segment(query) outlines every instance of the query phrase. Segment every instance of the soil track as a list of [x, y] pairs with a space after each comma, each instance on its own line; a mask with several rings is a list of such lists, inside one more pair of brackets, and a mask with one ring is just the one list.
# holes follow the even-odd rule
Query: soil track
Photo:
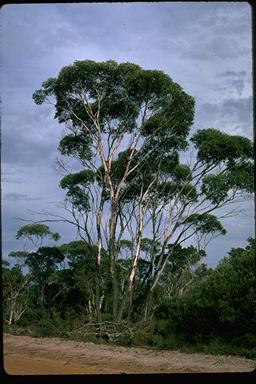
[[145, 348], [134, 348], [106, 345], [100, 345], [88, 342], [82, 342], [70, 341], [54, 338], [34, 338], [27, 336], [17, 336], [6, 334], [3, 336], [4, 346], [4, 367], [6, 372], [11, 375], [15, 375], [56, 374], [60, 375], [77, 374], [109, 374], [132, 373], [175, 373], [228, 372], [250, 372], [254, 370], [256, 366], [256, 361], [248, 359], [230, 356], [217, 356], [201, 354], [197, 353], [193, 354], [181, 353], [177, 351], [162, 351]]

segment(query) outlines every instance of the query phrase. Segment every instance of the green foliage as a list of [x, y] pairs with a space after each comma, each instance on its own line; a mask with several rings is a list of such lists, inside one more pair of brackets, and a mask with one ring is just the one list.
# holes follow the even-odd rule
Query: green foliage
[[95, 246], [91, 246], [87, 243], [85, 241], [79, 240], [77, 241], [73, 241], [69, 243], [63, 244], [59, 247], [60, 251], [70, 259], [68, 260], [75, 261], [79, 259], [91, 258], [93, 261], [98, 248]]
[[204, 177], [202, 187], [202, 193], [214, 204], [219, 204], [225, 200], [228, 196], [229, 191], [234, 190], [243, 190], [252, 193], [254, 186], [254, 168], [252, 163], [248, 162], [249, 163], [242, 163], [235, 165], [229, 167], [226, 172], [216, 175], [210, 174]]
[[61, 154], [69, 156], [70, 155], [82, 160], [90, 160], [92, 156], [92, 152], [90, 147], [91, 141], [90, 137], [83, 132], [84, 133], [74, 133], [64, 136], [61, 140], [58, 148]]
[[28, 265], [32, 272], [38, 274], [43, 279], [46, 272], [48, 274], [49, 270], [54, 270], [54, 269], [56, 265], [64, 260], [64, 256], [61, 252], [58, 247], [41, 247], [35, 252], [30, 252], [26, 260], [26, 264]]
[[29, 252], [25, 251], [11, 251], [8, 255], [8, 256], [16, 258], [26, 258], [29, 254]]
[[199, 261], [204, 257], [206, 256], [206, 254], [204, 250], [199, 250], [193, 246], [183, 247], [182, 248], [179, 244], [175, 246], [174, 245], [174, 250], [172, 245], [169, 245], [170, 251], [173, 253], [174, 257], [170, 259], [170, 264], [174, 270], [183, 269], [189, 269], [192, 267]]
[[84, 186], [86, 186], [91, 182], [94, 180], [94, 174], [92, 171], [86, 170], [78, 173], [70, 174], [66, 175], [61, 181], [60, 184], [62, 188], [70, 188], [78, 184], [80, 184]]
[[196, 214], [192, 214], [186, 219], [186, 223], [195, 228], [196, 230], [197, 231], [202, 233], [203, 234], [212, 233], [216, 232], [222, 234], [223, 236], [226, 232], [219, 220], [213, 215], [209, 214], [200, 214], [194, 213]]
[[35, 238], [37, 242], [40, 238], [41, 244], [45, 237], [49, 237], [55, 241], [57, 241], [60, 239], [60, 235], [56, 232], [51, 232], [48, 226], [43, 224], [29, 224], [19, 228], [17, 232], [16, 239], [27, 238], [33, 242], [34, 242], [34, 238]]
[[67, 189], [67, 196], [70, 197], [72, 204], [80, 211], [88, 211], [90, 208], [88, 193], [89, 189], [89, 185], [94, 181], [95, 176], [93, 172], [89, 170], [85, 170], [80, 172], [72, 174], [69, 174], [62, 178], [60, 185], [62, 189]]
[[242, 162], [238, 164], [231, 166], [230, 167], [227, 173], [227, 181], [229, 185], [229, 188], [239, 189], [244, 190], [247, 192], [252, 193], [254, 190], [254, 167], [253, 163], [249, 162]]
[[158, 308], [158, 316], [166, 316], [170, 318], [175, 325], [175, 330], [186, 334], [189, 340], [193, 340], [193, 335], [201, 335], [205, 338], [213, 336], [218, 336], [228, 340], [232, 339], [233, 343], [245, 334], [250, 334], [255, 335], [256, 323], [256, 316], [254, 308], [256, 296], [255, 285], [255, 250], [237, 248], [230, 251], [229, 256], [220, 261], [215, 270], [209, 269], [203, 279], [201, 274], [196, 278], [184, 295], [175, 301], [172, 300], [169, 304], [168, 315], [165, 311], [167, 310], [165, 304]]
[[150, 253], [152, 252], [156, 254], [158, 252], [159, 252], [161, 245], [159, 241], [150, 239], [148, 238], [142, 238], [141, 243], [141, 249], [145, 254]]
[[20, 267], [16, 266], [12, 268], [11, 269], [4, 266], [2, 269], [3, 275], [3, 285], [4, 287], [7, 283], [10, 286], [20, 285], [24, 280], [25, 279], [24, 275], [23, 275]]
[[247, 250], [255, 250], [256, 248], [256, 239], [254, 239], [251, 237], [250, 236], [247, 240], [248, 244], [245, 248]]
[[229, 189], [230, 189], [228, 184], [226, 175], [225, 174], [215, 175], [211, 175], [211, 174], [204, 177], [203, 182], [202, 189], [202, 193], [206, 195], [208, 199], [209, 200], [214, 204], [218, 204], [222, 202], [226, 197], [227, 199]]
[[192, 174], [190, 169], [187, 165], [183, 164], [178, 164], [180, 165], [176, 165], [173, 170], [174, 174], [174, 181], [181, 183], [182, 182], [187, 181], [191, 181], [192, 179]]
[[15, 323], [22, 317], [24, 313], [27, 308], [30, 292], [29, 291], [29, 279], [25, 276], [23, 274], [20, 266], [16, 265], [12, 268], [7, 268], [9, 267], [2, 265], [2, 278], [3, 300], [2, 304], [3, 312], [3, 321], [10, 326]]
[[186, 202], [191, 201], [196, 201], [198, 196], [197, 193], [196, 188], [192, 185], [189, 184], [183, 185], [182, 184], [177, 182], [168, 181], [166, 182], [161, 182], [155, 185], [155, 187], [153, 190], [153, 195], [151, 192], [152, 197], [154, 197], [154, 198], [153, 202], [155, 199], [159, 199], [160, 201], [164, 201], [167, 203], [172, 199], [176, 197], [177, 199], [178, 197], [180, 201]]
[[116, 248], [118, 253], [122, 253], [122, 251], [126, 251], [127, 252], [125, 253], [130, 255], [133, 249], [133, 244], [131, 240], [122, 239], [117, 243], [116, 244]]
[[[129, 133], [138, 128], [137, 119], [142, 105], [146, 104], [151, 116], [142, 123], [142, 131], [145, 136], [159, 137], [158, 147], [164, 146], [184, 148], [186, 144], [185, 138], [193, 121], [194, 109], [194, 100], [183, 91], [181, 87], [168, 76], [161, 71], [151, 70], [144, 70], [137, 65], [128, 63], [117, 64], [114, 60], [100, 63], [89, 60], [84, 61], [75, 61], [74, 64], [63, 68], [56, 79], [50, 79], [43, 83], [41, 90], [34, 92], [33, 99], [37, 104], [41, 104], [53, 95], [56, 99], [56, 112], [55, 117], [61, 122], [71, 121], [74, 127], [80, 128], [86, 125], [86, 133], [80, 134], [76, 137], [72, 135], [62, 141], [60, 146], [61, 152], [69, 154], [73, 153], [84, 156], [80, 151], [85, 149], [90, 157], [88, 133], [95, 134], [95, 127], [91, 118], [93, 114], [97, 112], [99, 96], [100, 98], [100, 121], [102, 132], [115, 136], [125, 133]], [[90, 113], [86, 113], [84, 103], [90, 102]], [[74, 149], [74, 141], [78, 141], [78, 146]], [[84, 143], [85, 147], [80, 147], [80, 143]]]
[[3, 259], [2, 260], [2, 268], [7, 268], [10, 264], [7, 260]]
[[244, 137], [240, 136], [231, 136], [227, 134], [212, 128], [208, 129], [197, 130], [197, 132], [191, 139], [197, 149], [197, 156], [200, 161], [208, 163], [216, 163], [228, 160], [232, 163], [235, 159], [247, 160], [253, 158], [253, 149], [252, 144], [250, 140]]

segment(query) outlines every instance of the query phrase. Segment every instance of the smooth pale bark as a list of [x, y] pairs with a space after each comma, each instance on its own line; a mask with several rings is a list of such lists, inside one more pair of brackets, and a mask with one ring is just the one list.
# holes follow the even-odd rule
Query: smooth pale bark
[[127, 289], [129, 301], [129, 307], [131, 307], [132, 303], [134, 285], [135, 281], [135, 277], [138, 263], [138, 260], [140, 255], [141, 243], [143, 231], [143, 219], [144, 213], [143, 206], [144, 205], [140, 204], [139, 211], [138, 226], [138, 230], [136, 242], [135, 251], [132, 260], [131, 272], [128, 278], [128, 287]]
[[101, 198], [99, 207], [96, 214], [96, 218], [97, 238], [98, 236], [97, 243], [97, 252], [96, 265], [95, 286], [95, 299], [96, 311], [97, 321], [102, 321], [101, 310], [101, 274], [100, 270], [102, 254], [102, 238], [101, 231], [102, 215], [104, 203], [103, 195], [101, 193]]
[[143, 217], [144, 213], [143, 206], [144, 205], [140, 204], [139, 209], [139, 216], [138, 220], [139, 222], [136, 239], [136, 243], [134, 253], [132, 258], [131, 267], [130, 271], [128, 275], [125, 288], [122, 299], [118, 316], [118, 320], [121, 321], [122, 318], [127, 307], [128, 305], [128, 311], [129, 313], [132, 307], [133, 298], [133, 294], [135, 283], [135, 279], [138, 262], [139, 257], [140, 255], [142, 235], [143, 233]]
[[7, 320], [8, 325], [11, 325], [20, 319], [23, 313], [26, 311], [27, 307], [27, 301], [22, 304], [17, 303], [19, 297], [22, 291], [28, 283], [29, 282], [29, 278], [27, 278], [22, 284], [16, 292], [14, 292], [11, 287], [10, 302], [10, 312], [8, 322]]
[[109, 249], [110, 265], [110, 269], [112, 281], [112, 295], [113, 301], [112, 305], [113, 309], [113, 317], [114, 321], [117, 317], [118, 305], [119, 292], [118, 285], [118, 280], [116, 270], [116, 243], [115, 239], [116, 223], [117, 220], [116, 205], [115, 201], [112, 201], [111, 206], [111, 212], [109, 222]]

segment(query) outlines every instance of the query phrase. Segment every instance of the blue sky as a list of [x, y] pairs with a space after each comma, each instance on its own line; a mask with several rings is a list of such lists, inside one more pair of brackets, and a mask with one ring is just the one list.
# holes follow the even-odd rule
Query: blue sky
[[[58, 155], [57, 147], [64, 129], [53, 119], [54, 111], [47, 105], [39, 107], [33, 103], [32, 94], [48, 77], [55, 77], [63, 66], [71, 64], [76, 60], [88, 59], [98, 61], [113, 59], [118, 62], [133, 62], [146, 69], [156, 69], [163, 70], [188, 93], [196, 100], [195, 119], [192, 132], [200, 128], [214, 127], [228, 133], [253, 138], [252, 111], [252, 54], [251, 9], [247, 2], [148, 2], [144, 3], [109, 3], [13, 4], [5, 5], [1, 10], [1, 73], [2, 105], [1, 109], [2, 159], [2, 217], [3, 257], [7, 256], [9, 251], [23, 248], [21, 242], [14, 239], [18, 226], [25, 224], [15, 218], [38, 219], [30, 212], [43, 210], [62, 213], [56, 206], [64, 200], [64, 193], [59, 187], [60, 175], [54, 164]], [[247, 237], [254, 235], [254, 205], [252, 199], [238, 203], [237, 207], [243, 210], [235, 217], [226, 219], [223, 223], [228, 232], [226, 236], [217, 238], [208, 246], [206, 262], [213, 267], [231, 247], [245, 246]], [[50, 228], [61, 231], [63, 243], [75, 238], [75, 231], [69, 225], [52, 224]]]

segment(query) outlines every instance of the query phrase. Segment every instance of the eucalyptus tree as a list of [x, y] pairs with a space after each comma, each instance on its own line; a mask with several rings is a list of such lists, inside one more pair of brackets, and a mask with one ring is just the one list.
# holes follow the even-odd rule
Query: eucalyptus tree
[[34, 223], [32, 224], [28, 224], [23, 226], [19, 228], [16, 235], [16, 239], [27, 239], [31, 241], [34, 246], [38, 246], [38, 245], [42, 246], [44, 240], [47, 238], [57, 241], [61, 238], [60, 237], [59, 233], [50, 231], [49, 227], [47, 225], [38, 223]]
[[[42, 88], [34, 92], [33, 99], [38, 104], [49, 103], [55, 107], [55, 118], [67, 127], [67, 133], [59, 142], [59, 150], [63, 156], [73, 156], [79, 163], [82, 171], [68, 174], [61, 180], [60, 185], [67, 191], [66, 208], [71, 214], [81, 237], [89, 244], [97, 246], [96, 258], [97, 316], [100, 321], [101, 267], [104, 247], [109, 258], [113, 300], [113, 319], [121, 319], [131, 313], [139, 261], [143, 257], [142, 246], [144, 234], [151, 239], [147, 277], [148, 293], [143, 306], [145, 319], [149, 316], [154, 292], [168, 263], [174, 258], [177, 246], [196, 236], [200, 244], [213, 235], [226, 233], [222, 224], [212, 212], [228, 204], [245, 191], [252, 192], [253, 186], [252, 143], [246, 138], [228, 135], [213, 129], [202, 129], [192, 136], [190, 144], [194, 144], [197, 155], [194, 163], [180, 164], [179, 153], [189, 148], [188, 135], [194, 119], [194, 99], [166, 74], [156, 70], [145, 70], [135, 64], [110, 61], [99, 63], [87, 59], [62, 68], [56, 78], [51, 78], [42, 83]], [[132, 245], [125, 281], [121, 283], [118, 274], [120, 263], [120, 241], [129, 240]]]
[[[41, 306], [44, 307], [45, 301], [45, 289], [56, 270], [63, 261], [64, 257], [63, 255], [57, 247], [42, 246], [44, 241], [48, 238], [54, 240], [55, 242], [59, 240], [60, 236], [58, 232], [52, 232], [48, 226], [44, 224], [35, 223], [22, 226], [17, 230], [16, 237], [17, 240], [21, 239], [25, 239], [25, 246], [28, 239], [35, 246], [41, 245], [37, 250], [32, 252], [24, 250], [18, 251], [11, 251], [8, 256], [16, 260], [15, 268], [12, 269], [13, 272], [5, 276], [15, 276], [20, 274], [21, 278], [17, 280], [17, 287], [15, 294], [11, 294], [10, 299], [10, 306], [15, 308], [18, 296], [27, 295], [23, 294], [33, 287], [41, 292], [39, 294]], [[14, 316], [15, 311], [13, 310], [12, 318], [18, 318]], [[27, 271], [22, 269], [24, 267], [28, 269]], [[13, 285], [11, 281], [9, 285]], [[7, 290], [4, 294], [8, 294]]]
[[3, 299], [2, 303], [3, 317], [3, 321], [7, 323], [10, 326], [18, 321], [27, 310], [29, 305], [29, 278], [23, 275], [21, 269], [19, 265], [15, 265], [14, 267], [10, 268], [9, 264], [6, 260], [2, 260], [2, 279]]
[[[100, 293], [101, 295], [99, 299], [99, 309], [96, 304], [98, 290], [95, 284], [96, 265], [95, 260], [97, 253], [97, 246], [92, 246], [84, 241], [80, 240], [81, 241], [73, 241], [67, 244], [64, 244], [59, 247], [60, 251], [64, 254], [68, 261], [69, 266], [65, 271], [63, 282], [72, 280], [69, 284], [70, 293], [75, 292], [73, 302], [82, 295], [84, 304], [83, 313], [85, 313], [88, 318], [93, 319], [97, 318], [98, 314], [98, 310], [102, 311], [102, 307], [104, 306], [104, 312], [111, 312], [111, 306], [108, 305], [111, 300], [111, 281], [109, 267], [109, 260], [106, 256], [106, 251], [103, 250], [103, 256], [101, 266], [100, 285], [102, 289]], [[65, 277], [67, 273], [70, 277]]]

